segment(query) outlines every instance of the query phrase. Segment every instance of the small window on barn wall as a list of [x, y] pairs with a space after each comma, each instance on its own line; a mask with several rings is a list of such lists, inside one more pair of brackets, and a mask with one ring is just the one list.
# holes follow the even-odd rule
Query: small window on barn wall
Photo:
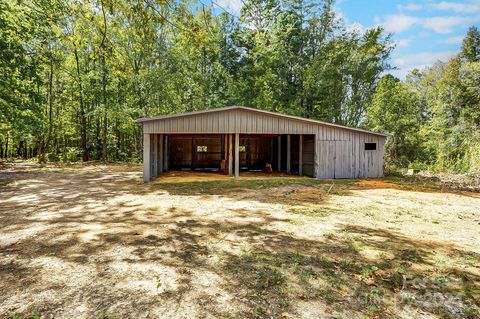
[[365, 150], [376, 150], [376, 148], [377, 144], [375, 143], [365, 143]]
[[197, 152], [200, 153], [208, 152], [208, 147], [206, 146], [202, 146], [198, 145], [197, 148]]
[[244, 145], [240, 145], [239, 148], [239, 152], [246, 152], [246, 146]]

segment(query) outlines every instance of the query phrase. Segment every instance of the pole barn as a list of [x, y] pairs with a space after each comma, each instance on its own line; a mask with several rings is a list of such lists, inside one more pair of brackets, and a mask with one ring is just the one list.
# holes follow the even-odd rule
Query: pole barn
[[168, 170], [220, 170], [238, 178], [242, 170], [262, 170], [267, 163], [271, 165], [273, 170], [318, 178], [346, 178], [383, 177], [384, 148], [387, 135], [309, 119], [240, 106], [233, 106], [221, 108], [149, 118], [142, 118], [138, 120], [143, 127], [144, 182], [148, 182], [159, 174]]

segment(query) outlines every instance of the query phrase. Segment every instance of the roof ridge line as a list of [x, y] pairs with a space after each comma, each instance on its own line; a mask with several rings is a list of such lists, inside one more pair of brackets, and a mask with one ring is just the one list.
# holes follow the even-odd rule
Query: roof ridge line
[[358, 128], [332, 123], [311, 119], [306, 118], [298, 116], [284, 114], [282, 113], [269, 111], [252, 107], [237, 105], [232, 105], [218, 108], [214, 108], [187, 112], [170, 114], [160, 116], [145, 118], [141, 118], [137, 120], [138, 123], [142, 123], [150, 121], [166, 119], [200, 114], [204, 114], [214, 112], [218, 112], [237, 109], [243, 109], [248, 111], [252, 111], [262, 113], [280, 117], [289, 118], [295, 120], [319, 124], [327, 126], [336, 127], [349, 130], [357, 131], [370, 134], [378, 135], [387, 137], [391, 134], [370, 131], [365, 129]]

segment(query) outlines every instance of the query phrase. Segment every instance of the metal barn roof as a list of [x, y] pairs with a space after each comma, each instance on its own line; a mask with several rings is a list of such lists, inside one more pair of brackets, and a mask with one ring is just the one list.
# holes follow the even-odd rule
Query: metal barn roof
[[266, 114], [272, 116], [295, 120], [303, 122], [317, 124], [325, 126], [334, 127], [365, 133], [386, 137], [390, 135], [389, 134], [374, 132], [358, 128], [355, 128], [316, 120], [274, 112], [243, 106], [229, 106], [225, 107], [189, 112], [181, 113], [145, 118], [140, 118], [137, 122], [142, 123], [153, 121], [178, 118], [182, 117], [200, 115], [211, 113], [221, 112], [233, 110], [242, 110], [255, 113], [262, 114]]

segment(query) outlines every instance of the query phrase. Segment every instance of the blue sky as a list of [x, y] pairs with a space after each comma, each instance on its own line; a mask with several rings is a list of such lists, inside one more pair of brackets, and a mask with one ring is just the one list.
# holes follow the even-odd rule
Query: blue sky
[[369, 1], [347, 0], [339, 0], [337, 4], [337, 13], [343, 17], [348, 26], [363, 29], [378, 25], [383, 25], [386, 31], [392, 33], [397, 46], [392, 56], [391, 64], [399, 69], [391, 72], [403, 79], [410, 69], [431, 65], [439, 60], [445, 61], [459, 51], [464, 36], [471, 25], [480, 26], [480, 0], [446, 1], [423, 0], [419, 1], [398, 1], [390, 0], [386, 1], [376, 0]]
[[[450, 1], [434, 0], [402, 1], [390, 0], [336, 0], [336, 14], [343, 19], [348, 27], [362, 30], [379, 25], [383, 25], [386, 31], [392, 33], [397, 46], [392, 56], [391, 64], [399, 69], [391, 71], [393, 74], [403, 79], [410, 69], [419, 68], [431, 65], [439, 60], [445, 61], [460, 50], [461, 42], [469, 27], [473, 25], [480, 26], [480, 0], [454, 0]], [[242, 0], [218, 0], [217, 3], [231, 12], [237, 14], [242, 4]]]

